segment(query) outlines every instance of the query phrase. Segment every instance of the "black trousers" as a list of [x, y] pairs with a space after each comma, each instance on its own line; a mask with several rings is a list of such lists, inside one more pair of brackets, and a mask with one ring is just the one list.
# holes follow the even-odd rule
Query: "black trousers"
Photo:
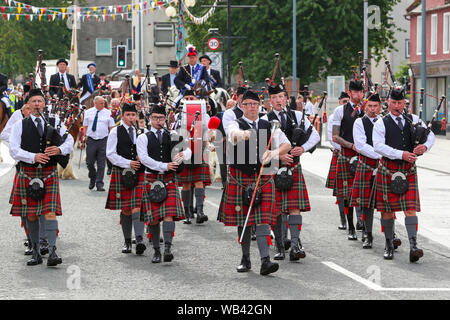
[[[106, 162], [106, 151], [107, 137], [97, 140], [88, 137], [86, 143], [86, 159], [87, 165], [89, 172], [88, 176], [89, 176], [91, 182], [95, 182], [97, 188], [101, 188], [105, 185], [103, 181], [104, 177]], [[95, 163], [97, 163], [97, 168], [95, 167]]]

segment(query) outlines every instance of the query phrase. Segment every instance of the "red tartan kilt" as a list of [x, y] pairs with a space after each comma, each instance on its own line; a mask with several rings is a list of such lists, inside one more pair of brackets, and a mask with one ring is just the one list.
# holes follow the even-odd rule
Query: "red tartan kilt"
[[110, 185], [108, 194], [107, 201], [105, 208], [112, 210], [130, 210], [140, 208], [143, 191], [143, 185], [145, 181], [145, 173], [143, 172], [138, 174], [139, 180], [138, 186], [133, 189], [127, 189], [122, 186], [121, 181], [121, 172], [122, 170], [114, 166], [113, 168], [110, 181]]
[[[354, 179], [351, 175], [349, 167], [350, 167], [349, 161], [345, 161], [340, 155], [337, 162], [337, 172], [335, 185], [336, 189], [336, 196], [341, 197], [347, 200], [350, 198], [350, 193]], [[342, 147], [340, 153], [342, 155], [350, 159], [358, 154], [351, 149], [346, 148]]]
[[190, 183], [203, 182], [204, 186], [211, 185], [210, 169], [208, 164], [200, 164], [202, 165], [189, 166], [184, 169], [179, 173], [177, 175], [177, 181], [179, 186], [182, 186], [183, 183]]
[[281, 191], [275, 187], [276, 193], [276, 203], [277, 215], [282, 213], [289, 214], [293, 210], [298, 210], [302, 212], [311, 211], [309, 200], [309, 198], [305, 182], [304, 177], [301, 170], [301, 166], [295, 167], [295, 164], [289, 166], [292, 168], [294, 181], [291, 189], [287, 191]]
[[[53, 212], [58, 216], [62, 215], [61, 204], [59, 189], [59, 179], [57, 173], [57, 169], [56, 165], [43, 168], [37, 168], [29, 166], [21, 166], [21, 169], [30, 179], [37, 178], [43, 179], [46, 193], [43, 200], [37, 201], [27, 196], [26, 191], [30, 180], [18, 172], [15, 175], [13, 188], [11, 193], [10, 202], [12, 204], [11, 215], [16, 216], [37, 216]], [[49, 175], [53, 172], [53, 174], [50, 178], [46, 179]]]
[[[226, 226], [243, 226], [248, 212], [249, 206], [244, 205], [242, 199], [243, 188], [237, 184], [235, 182], [231, 177], [228, 177], [226, 186], [222, 198], [219, 210], [218, 220], [222, 222]], [[252, 208], [247, 225], [265, 224], [276, 225], [275, 200], [275, 187], [273, 181], [266, 182], [273, 177], [265, 175], [261, 177], [260, 183], [265, 185], [260, 189], [262, 193], [262, 202], [256, 207]], [[229, 174], [236, 178], [242, 185], [246, 186], [252, 183], [256, 183], [258, 174], [248, 176], [240, 171], [230, 167], [229, 170]]]
[[[180, 194], [175, 181], [175, 174], [171, 173], [162, 175], [158, 175], [150, 173], [146, 173], [146, 182], [144, 185], [144, 189], [145, 189], [142, 201], [142, 207], [144, 211], [145, 221], [149, 223], [162, 220], [166, 217], [172, 217], [174, 222], [185, 219], [185, 215]], [[166, 185], [168, 195], [165, 201], [158, 203], [151, 202], [148, 197], [151, 185], [149, 185], [157, 180], [163, 181]], [[171, 181], [173, 183], [167, 183]]]
[[337, 162], [338, 158], [339, 150], [335, 150], [334, 149], [333, 154], [331, 161], [329, 172], [327, 178], [325, 187], [330, 189], [334, 189], [335, 185], [336, 176], [337, 172]]
[[361, 161], [367, 165], [373, 168], [378, 168], [379, 159], [373, 159], [359, 154], [359, 162], [356, 174], [353, 183], [351, 191], [350, 207], [357, 207], [370, 208], [371, 197], [372, 193], [373, 185], [373, 171], [369, 169], [362, 165], [360, 165]]
[[[413, 211], [420, 212], [420, 201], [418, 188], [417, 173], [406, 174], [409, 185], [407, 192], [403, 195], [395, 194], [390, 191], [391, 176], [380, 166], [376, 178], [376, 186], [374, 190], [376, 193], [376, 209], [381, 212]], [[402, 160], [400, 163], [382, 158], [381, 164], [384, 166], [393, 174], [398, 171], [407, 172], [415, 165]]]

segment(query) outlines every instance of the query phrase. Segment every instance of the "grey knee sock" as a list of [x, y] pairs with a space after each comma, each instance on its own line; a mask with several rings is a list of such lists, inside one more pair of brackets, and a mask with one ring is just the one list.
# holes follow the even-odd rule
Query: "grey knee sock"
[[21, 216], [21, 217], [23, 228], [28, 240], [30, 240], [30, 238], [28, 232], [28, 224], [27, 226], [28, 221], [27, 216]]
[[270, 237], [270, 226], [266, 224], [264, 225], [260, 225], [256, 226], [256, 238], [258, 247], [260, 254], [261, 259], [268, 257], [269, 257], [269, 246], [268, 237]]
[[153, 248], [160, 248], [160, 225], [159, 223], [156, 225], [151, 225], [149, 226], [151, 237], [152, 235], [152, 242]]
[[360, 221], [362, 217], [363, 212], [361, 207], [356, 207], [355, 209], [356, 211], [357, 221]]
[[341, 219], [341, 223], [345, 225], [346, 223], [346, 219], [344, 205], [344, 198], [340, 197], [337, 198], [338, 202], [338, 206]]
[[38, 249], [39, 251], [39, 231], [40, 225], [39, 220], [33, 221], [29, 221], [28, 219], [28, 224], [27, 222], [28, 228], [29, 236], [34, 247], [35, 244]]
[[417, 238], [417, 233], [418, 217], [416, 216], [406, 216], [405, 219], [405, 225], [408, 235], [409, 240], [410, 238], [410, 245], [413, 246], [413, 244], [411, 241], [412, 238]]
[[173, 221], [163, 221], [163, 232], [164, 242], [167, 243], [172, 243], [172, 235], [175, 230], [175, 222]]
[[183, 204], [185, 212], [186, 217], [191, 217], [190, 211], [191, 201], [191, 194], [192, 190], [186, 190], [188, 191], [183, 190], [181, 191]]
[[56, 241], [57, 235], [58, 225], [58, 221], [56, 220], [45, 220], [45, 222], [47, 234], [49, 246], [49, 253], [52, 254], [55, 248]]
[[282, 231], [282, 226], [283, 222], [282, 220], [282, 216], [281, 214], [277, 216], [276, 224], [274, 227], [273, 232], [274, 230], [275, 239], [277, 247], [281, 248], [282, 247], [284, 248], [283, 236]]
[[[250, 251], [251, 237], [251, 233], [250, 226], [247, 226], [244, 234], [242, 238], [242, 242], [241, 246], [242, 250], [242, 255], [248, 257], [249, 259], [250, 255]], [[238, 229], [238, 238], [240, 238], [244, 227], [240, 226], [236, 229]]]
[[291, 242], [292, 246], [298, 246], [298, 240], [300, 232], [300, 227], [299, 227], [302, 223], [302, 216], [300, 215], [290, 215], [289, 218], [289, 227], [291, 235]]
[[203, 206], [205, 193], [205, 189], [203, 188], [195, 188], [195, 195], [197, 212], [199, 215], [203, 214]]
[[373, 222], [374, 209], [364, 208], [363, 207], [363, 212], [365, 216], [365, 231], [368, 232], [372, 232]]
[[136, 239], [139, 237], [143, 238], [145, 223], [142, 221], [140, 221], [140, 217], [141, 213], [140, 212], [136, 212], [132, 214], [132, 221], [134, 229]]
[[288, 238], [287, 237], [288, 227], [287, 228], [288, 216], [285, 214], [281, 214], [282, 218], [282, 229], [283, 241]]
[[130, 215], [126, 215], [122, 213], [121, 214], [121, 224], [124, 237], [125, 240], [130, 239], [131, 239], [132, 233], [132, 216]]
[[40, 240], [41, 242], [47, 239], [46, 228], [46, 222], [45, 224], [46, 218], [45, 220], [45, 215], [41, 215], [39, 219], [40, 225], [40, 236], [39, 234]]
[[381, 219], [381, 225], [383, 226], [384, 230], [385, 238], [391, 240], [393, 240], [394, 226], [394, 218], [386, 220], [382, 218]]

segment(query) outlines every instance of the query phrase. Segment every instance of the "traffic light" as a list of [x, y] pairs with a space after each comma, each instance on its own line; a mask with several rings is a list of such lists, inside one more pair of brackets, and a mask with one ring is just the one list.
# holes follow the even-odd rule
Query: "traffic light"
[[125, 68], [127, 64], [127, 49], [126, 45], [118, 45], [117, 48], [117, 68]]

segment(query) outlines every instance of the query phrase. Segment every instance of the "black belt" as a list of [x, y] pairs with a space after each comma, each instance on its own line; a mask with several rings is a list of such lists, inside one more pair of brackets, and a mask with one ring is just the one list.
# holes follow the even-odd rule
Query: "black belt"
[[51, 162], [52, 160], [49, 161], [52, 163], [49, 163], [49, 162], [46, 164], [37, 163], [31, 164], [21, 161], [16, 165], [17, 170], [18, 169], [22, 167], [27, 168], [37, 168], [40, 164], [41, 168], [45, 168], [58, 165], [55, 163]]
[[88, 136], [88, 140], [89, 139], [96, 141], [100, 141], [109, 138], [107, 136], [103, 138], [99, 139], [95, 139], [93, 138]]
[[388, 161], [393, 162], [399, 165], [401, 165], [405, 163], [409, 163], [408, 162], [403, 160], [397, 159], [395, 159], [395, 160], [384, 157], [382, 157], [382, 161]]

